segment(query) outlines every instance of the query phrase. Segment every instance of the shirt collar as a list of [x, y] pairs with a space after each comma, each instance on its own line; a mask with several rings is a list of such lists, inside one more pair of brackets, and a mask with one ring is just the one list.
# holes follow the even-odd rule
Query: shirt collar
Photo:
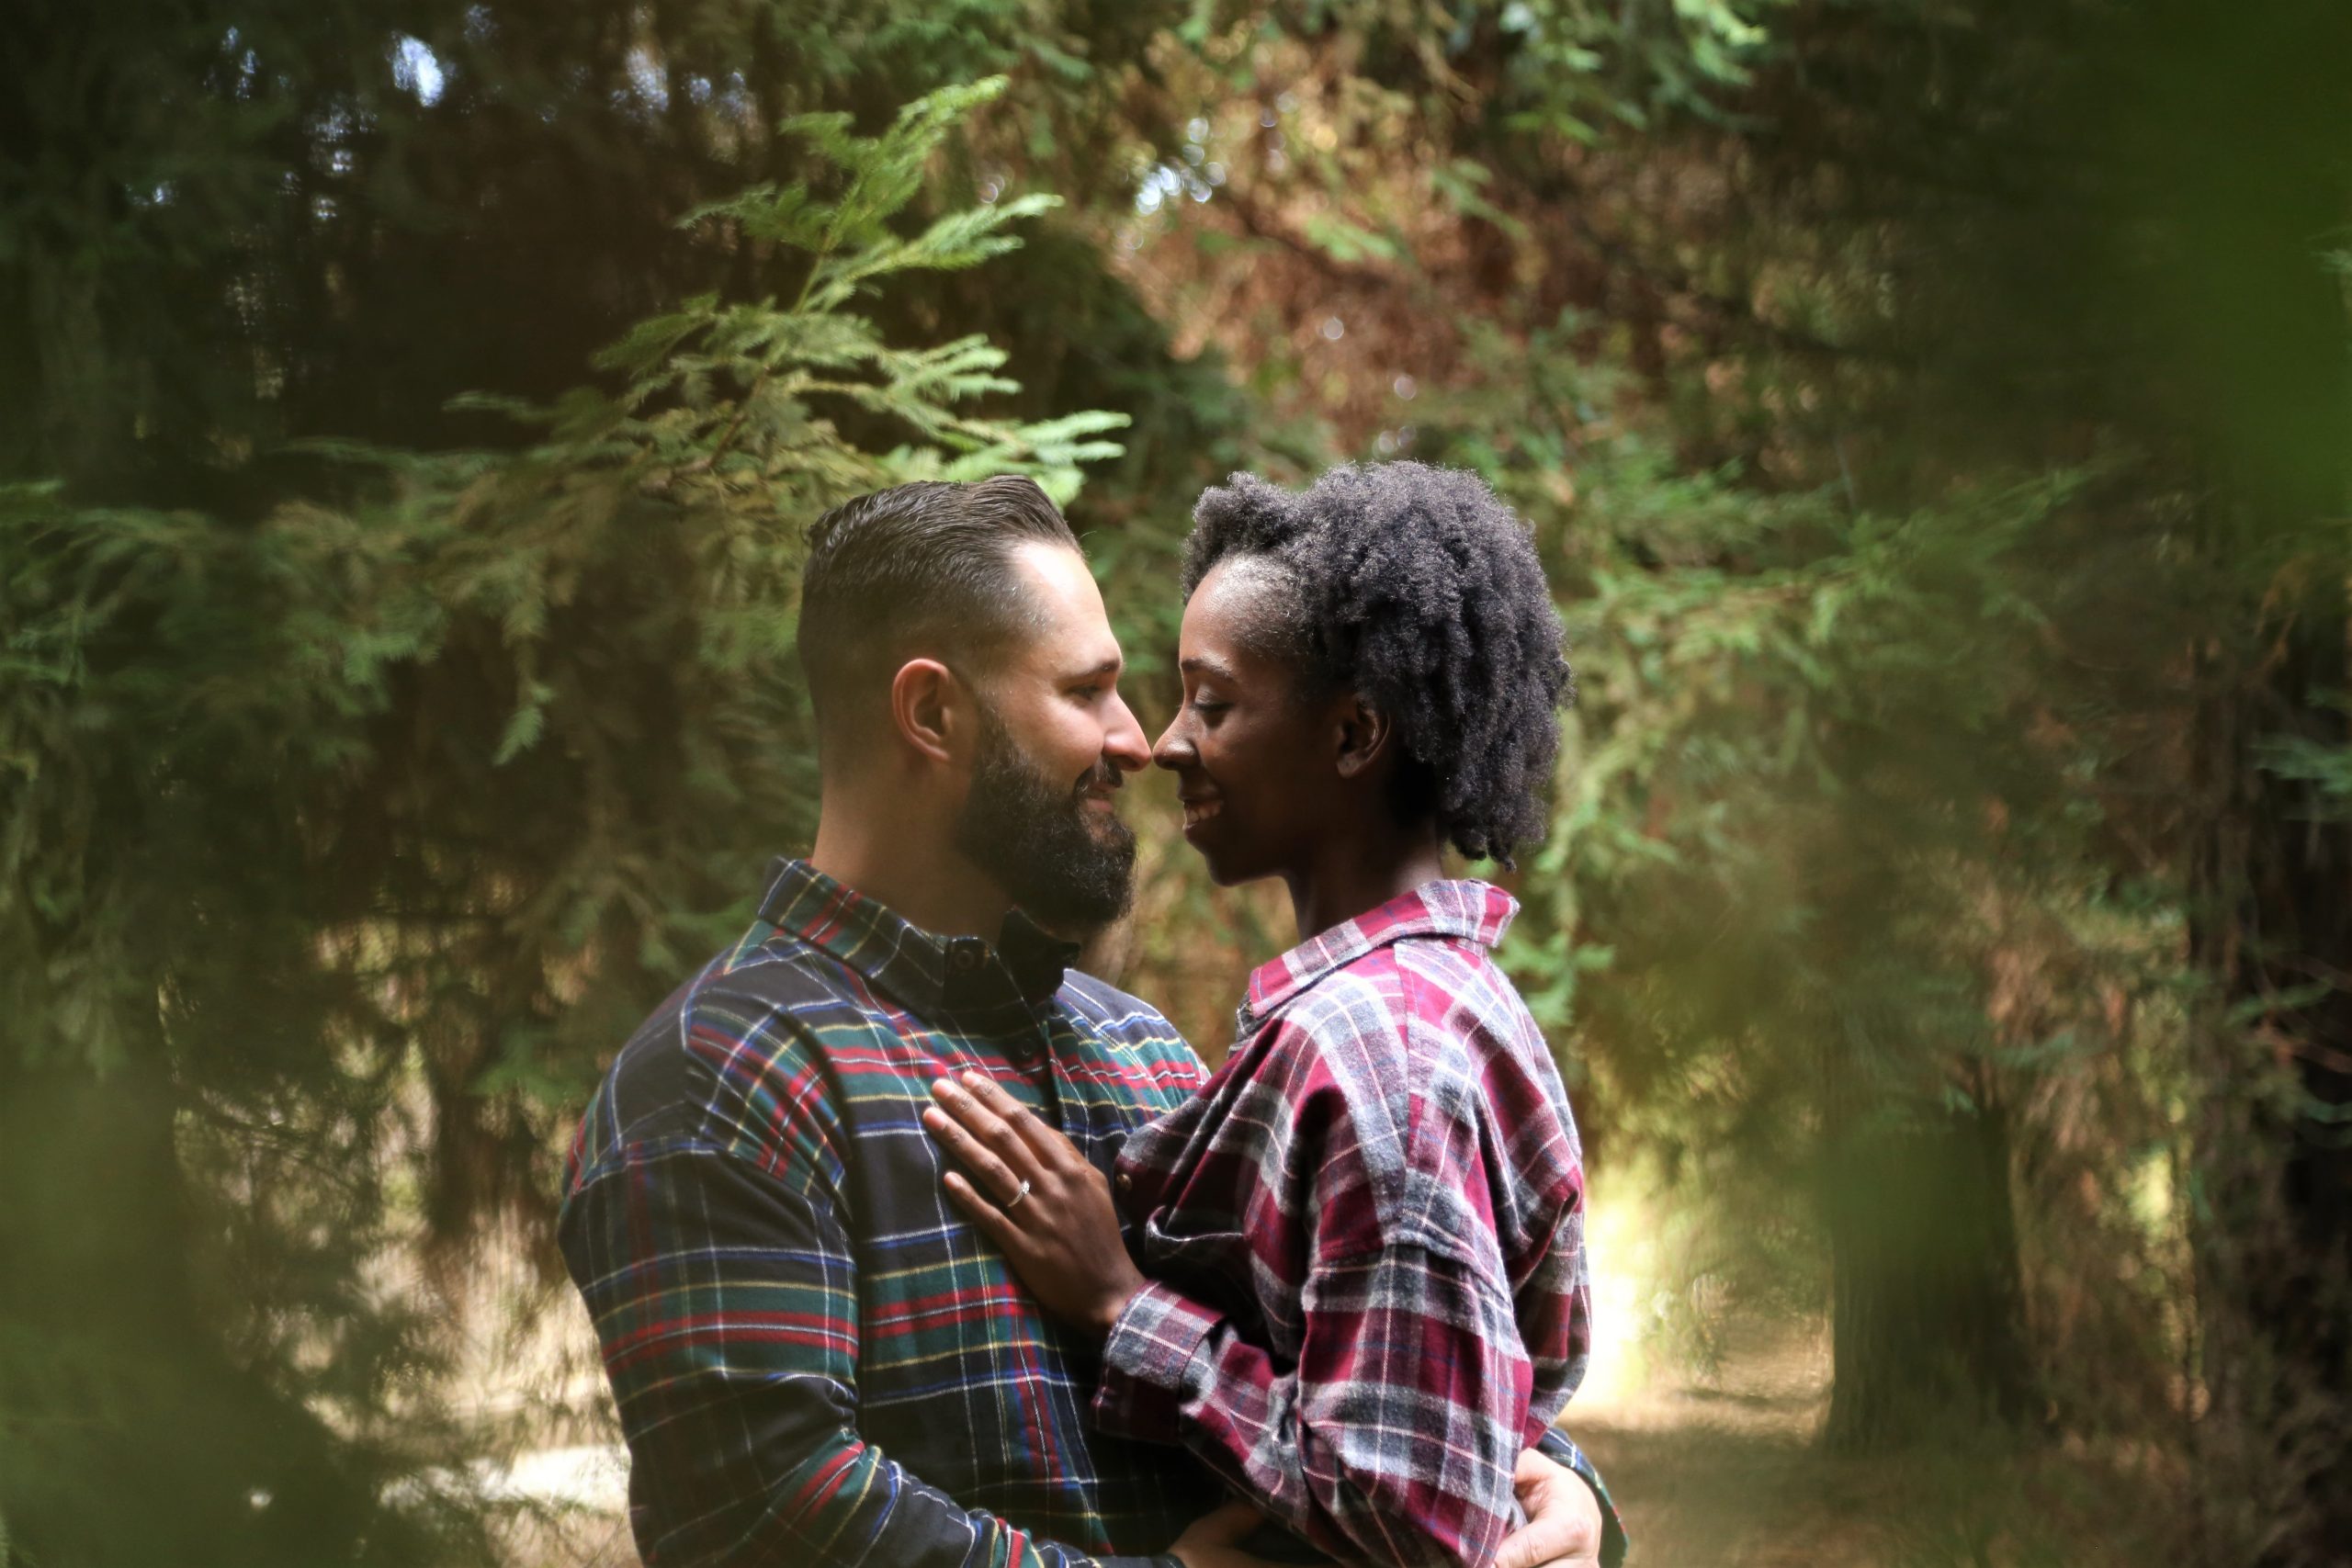
[[832, 955], [917, 1013], [967, 1013], [1009, 1006], [1037, 1007], [1057, 993], [1080, 947], [1046, 933], [1018, 908], [1009, 914], [996, 944], [973, 936], [944, 937], [915, 926], [881, 903], [865, 897], [798, 859], [781, 858], [774, 863], [758, 918]]
[[1473, 879], [1433, 880], [1368, 912], [1335, 926], [1264, 964], [1252, 973], [1241, 1015], [1245, 1034], [1295, 996], [1375, 949], [1401, 940], [1424, 937], [1456, 937], [1490, 948], [1498, 943], [1518, 912], [1517, 901], [1498, 887]]

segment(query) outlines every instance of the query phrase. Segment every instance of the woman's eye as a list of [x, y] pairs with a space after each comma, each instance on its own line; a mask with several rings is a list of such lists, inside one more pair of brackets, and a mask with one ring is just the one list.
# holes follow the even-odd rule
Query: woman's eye
[[1194, 712], [1205, 718], [1212, 718], [1227, 710], [1231, 705], [1222, 701], [1195, 697], [1191, 705]]

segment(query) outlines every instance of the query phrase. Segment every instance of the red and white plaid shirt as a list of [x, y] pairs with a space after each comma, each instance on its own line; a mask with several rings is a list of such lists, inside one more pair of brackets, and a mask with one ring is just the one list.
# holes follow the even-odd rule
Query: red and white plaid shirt
[[1590, 1332], [1579, 1145], [1564, 1088], [1536, 1023], [1489, 953], [1517, 910], [1505, 892], [1470, 880], [1433, 882], [1303, 944], [1253, 975], [1234, 1052], [1196, 1097], [1130, 1136], [1117, 1168], [1151, 1284], [1132, 1301], [1110, 1336], [1093, 1412], [1106, 1432], [1186, 1446], [1289, 1529], [1339, 1559], [1484, 1568], [1517, 1518], [1510, 1476], [1518, 1451], [1545, 1431], [1582, 1377]]

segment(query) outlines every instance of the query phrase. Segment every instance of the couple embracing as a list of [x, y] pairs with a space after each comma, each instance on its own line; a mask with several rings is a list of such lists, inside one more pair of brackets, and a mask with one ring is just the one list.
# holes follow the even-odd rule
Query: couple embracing
[[[650, 1568], [1041, 1568], [1299, 1562], [1519, 1568], [1615, 1560], [1623, 1540], [1589, 1462], [1552, 1424], [1581, 1375], [1589, 1335], [1579, 1146], [1562, 1085], [1535, 1024], [1491, 955], [1515, 908], [1499, 888], [1445, 875], [1443, 850], [1500, 859], [1537, 840], [1567, 668], [1539, 561], [1519, 521], [1470, 476], [1404, 463], [1336, 470], [1295, 495], [1242, 476], [1202, 498], [1184, 561], [1181, 710], [1150, 746], [1116, 689], [1124, 660], [1076, 537], [1029, 480], [908, 484], [845, 503], [811, 529], [797, 640], [818, 721], [823, 793], [814, 852], [776, 865], [750, 930], [668, 998], [619, 1053], [574, 1145], [559, 1235], [595, 1326], [632, 1456], [631, 1522]], [[1135, 839], [1115, 812], [1125, 776], [1153, 762], [1178, 774], [1186, 837], [1220, 884], [1282, 877], [1302, 941], [1251, 976], [1232, 1051], [1214, 1075], [1153, 1008], [1072, 968], [1075, 938], [1119, 918], [1130, 902]]]

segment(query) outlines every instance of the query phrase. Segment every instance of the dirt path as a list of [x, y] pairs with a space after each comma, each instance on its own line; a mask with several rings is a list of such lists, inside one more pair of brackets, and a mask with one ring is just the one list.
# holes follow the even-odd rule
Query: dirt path
[[1661, 1370], [1637, 1384], [1593, 1387], [1572, 1405], [1566, 1426], [1594, 1456], [1623, 1509], [1642, 1568], [1769, 1568], [1802, 1563], [1822, 1568], [1874, 1562], [1868, 1541], [1827, 1539], [1853, 1531], [1824, 1529], [1846, 1510], [1824, 1510], [1823, 1467], [1812, 1443], [1827, 1397], [1828, 1348], [1815, 1331], [1788, 1327], [1737, 1335], [1724, 1344], [1723, 1359], [1712, 1378]]
[[2121, 1568], [2176, 1559], [2181, 1537], [2174, 1527], [2183, 1482], [2161, 1465], [2078, 1445], [1925, 1448], [1905, 1453], [1830, 1458], [1815, 1442], [1828, 1395], [1829, 1348], [1823, 1325], [1765, 1325], [1725, 1332], [1721, 1363], [1711, 1376], [1664, 1371], [1572, 1404], [1566, 1425], [1594, 1456], [1623, 1509], [1634, 1546], [1631, 1568]]

